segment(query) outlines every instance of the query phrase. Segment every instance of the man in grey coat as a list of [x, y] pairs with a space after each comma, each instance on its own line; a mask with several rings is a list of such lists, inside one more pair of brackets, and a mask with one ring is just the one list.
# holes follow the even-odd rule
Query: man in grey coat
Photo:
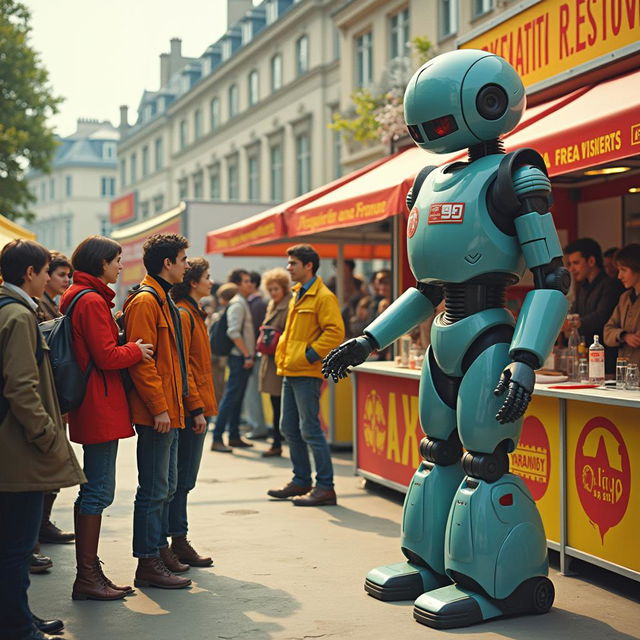
[[57, 398], [47, 348], [37, 325], [35, 297], [42, 297], [48, 278], [49, 252], [41, 244], [26, 240], [15, 240], [4, 246], [0, 255], [0, 270], [4, 283], [0, 288], [0, 371], [2, 392], [0, 396], [0, 617], [2, 621], [0, 636], [20, 640], [39, 640], [52, 638], [48, 633], [58, 632], [64, 627], [61, 620], [42, 620], [31, 613], [27, 596], [31, 555], [37, 540], [41, 520], [44, 492], [75, 485], [86, 481], [68, 441]]
[[[238, 293], [231, 299], [227, 311], [227, 334], [234, 344], [228, 358], [229, 376], [223, 397], [219, 405], [213, 436], [211, 451], [232, 452], [231, 447], [252, 447], [253, 445], [240, 437], [239, 426], [242, 404], [249, 378], [255, 362], [255, 335], [251, 313], [247, 299], [253, 290], [249, 273], [241, 268], [231, 272], [228, 280], [238, 286]], [[229, 446], [225, 446], [222, 437], [227, 427], [229, 431]]]

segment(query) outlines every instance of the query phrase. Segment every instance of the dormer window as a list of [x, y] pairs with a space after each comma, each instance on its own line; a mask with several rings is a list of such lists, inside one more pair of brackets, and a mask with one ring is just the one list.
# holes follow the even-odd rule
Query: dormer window
[[104, 142], [103, 145], [102, 156], [103, 154], [103, 159], [107, 160], [111, 160], [115, 159], [116, 155], [116, 142]]

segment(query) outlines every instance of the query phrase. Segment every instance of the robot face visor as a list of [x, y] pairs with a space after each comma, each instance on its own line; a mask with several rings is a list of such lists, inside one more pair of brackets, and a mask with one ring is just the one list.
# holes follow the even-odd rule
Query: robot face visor
[[409, 133], [414, 141], [418, 143], [424, 143], [426, 138], [431, 141], [437, 140], [458, 130], [458, 125], [453, 115], [449, 114], [429, 121], [424, 122], [419, 125], [407, 125]]

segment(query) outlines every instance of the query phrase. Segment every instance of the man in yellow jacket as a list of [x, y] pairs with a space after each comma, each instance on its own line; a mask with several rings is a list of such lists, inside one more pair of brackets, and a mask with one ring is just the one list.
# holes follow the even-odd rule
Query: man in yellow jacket
[[[293, 479], [284, 487], [267, 491], [269, 496], [279, 499], [294, 498], [293, 503], [297, 506], [315, 506], [336, 505], [336, 497], [333, 482], [333, 469], [329, 448], [320, 425], [319, 416], [320, 391], [323, 378], [321, 370], [322, 359], [343, 340], [345, 332], [337, 298], [316, 274], [319, 264], [319, 256], [310, 245], [300, 244], [289, 248], [287, 269], [296, 285], [292, 289], [293, 294], [289, 307], [285, 330], [279, 340], [276, 352], [277, 375], [283, 376], [282, 403], [280, 428], [288, 443], [293, 470]], [[308, 447], [312, 449], [316, 470], [316, 485], [312, 488], [311, 469]]]

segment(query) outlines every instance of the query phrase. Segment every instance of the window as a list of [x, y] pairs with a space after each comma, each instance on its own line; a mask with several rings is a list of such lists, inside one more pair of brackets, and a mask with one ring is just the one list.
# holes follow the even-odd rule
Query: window
[[368, 32], [356, 38], [356, 85], [361, 88], [366, 88], [373, 82], [373, 70], [372, 65], [373, 61], [372, 42], [372, 33]]
[[149, 216], [150, 210], [148, 201], [145, 201], [140, 204], [140, 214], [142, 219], [147, 219]]
[[228, 200], [233, 201], [239, 200], [238, 166], [236, 161], [231, 161], [228, 166]]
[[197, 109], [194, 114], [194, 140], [200, 138], [202, 134], [202, 114], [200, 109]]
[[187, 144], [187, 120], [181, 120], [179, 127], [179, 142], [181, 150], [186, 148]]
[[211, 100], [210, 107], [210, 125], [212, 131], [216, 129], [220, 126], [221, 121], [220, 112], [220, 100], [216, 97]]
[[145, 177], [149, 175], [149, 148], [145, 145], [142, 150], [142, 176]]
[[210, 172], [210, 200], [221, 200], [221, 187], [220, 174], [219, 167], [215, 169]]
[[234, 84], [230, 86], [228, 95], [229, 107], [229, 117], [232, 118], [238, 114], [238, 90], [237, 85]]
[[113, 197], [115, 194], [115, 178], [107, 177], [101, 177], [101, 197]]
[[154, 213], [160, 213], [163, 211], [164, 203], [164, 196], [161, 194], [154, 197], [153, 200], [154, 209]]
[[342, 137], [340, 131], [333, 131], [333, 150], [334, 172], [334, 179], [340, 178], [342, 175], [342, 167], [341, 163], [342, 151]]
[[446, 38], [456, 33], [457, 29], [457, 0], [440, 0], [440, 32], [441, 38]]
[[55, 200], [56, 195], [55, 184], [55, 178], [51, 178], [50, 181], [49, 185], [50, 189], [50, 198], [51, 200]]
[[73, 219], [71, 215], [64, 218], [64, 224], [65, 246], [71, 248], [73, 244], [72, 231], [72, 223]]
[[266, 7], [266, 21], [268, 25], [276, 21], [278, 17], [278, 0], [268, 0]]
[[99, 216], [99, 221], [100, 235], [107, 237], [111, 234], [112, 228], [108, 216]]
[[271, 91], [274, 92], [279, 90], [282, 86], [282, 56], [279, 54], [272, 56], [271, 63]]
[[307, 72], [309, 67], [309, 43], [308, 38], [306, 35], [299, 38], [296, 42], [296, 73], [298, 76]]
[[259, 158], [256, 154], [248, 157], [248, 187], [249, 191], [248, 195], [249, 201], [260, 201], [260, 181], [259, 162]]
[[270, 180], [271, 185], [270, 193], [272, 201], [279, 202], [283, 201], [283, 152], [281, 143], [273, 146], [270, 149], [270, 161], [271, 173]]
[[[66, 197], [71, 197], [72, 195], [72, 176], [66, 176], [65, 179], [65, 193]], [[114, 181], [115, 183], [115, 178]]]
[[120, 189], [123, 189], [126, 184], [126, 161], [127, 160], [123, 159], [120, 162]]
[[333, 30], [333, 60], [339, 60], [340, 56], [341, 44], [340, 40], [341, 36], [339, 29], [334, 25]]
[[40, 186], [41, 187], [40, 190], [41, 194], [40, 201], [42, 202], [46, 201], [46, 183], [43, 181]]
[[310, 190], [311, 178], [311, 167], [310, 144], [309, 134], [297, 135], [295, 140], [296, 158], [296, 195], [301, 195]]
[[473, 19], [479, 17], [493, 9], [494, 0], [472, 0], [473, 6], [472, 14]]
[[188, 196], [188, 178], [183, 178], [178, 181], [178, 195], [180, 200], [185, 200]]
[[204, 198], [203, 191], [203, 171], [198, 171], [200, 172], [195, 173], [193, 177], [193, 189], [194, 199], [200, 200]]
[[158, 137], [155, 141], [155, 167], [156, 171], [162, 169], [163, 165], [163, 139]]
[[102, 150], [103, 159], [107, 160], [111, 160], [115, 158], [116, 154], [116, 143], [112, 142], [104, 142]]
[[130, 183], [134, 184], [137, 180], [137, 157], [135, 153], [133, 153], [130, 158]]
[[258, 72], [254, 70], [250, 72], [248, 79], [248, 86], [249, 106], [252, 106], [258, 103], [259, 97], [259, 83]]
[[409, 57], [410, 52], [410, 33], [409, 10], [408, 8], [390, 17], [390, 59]]

